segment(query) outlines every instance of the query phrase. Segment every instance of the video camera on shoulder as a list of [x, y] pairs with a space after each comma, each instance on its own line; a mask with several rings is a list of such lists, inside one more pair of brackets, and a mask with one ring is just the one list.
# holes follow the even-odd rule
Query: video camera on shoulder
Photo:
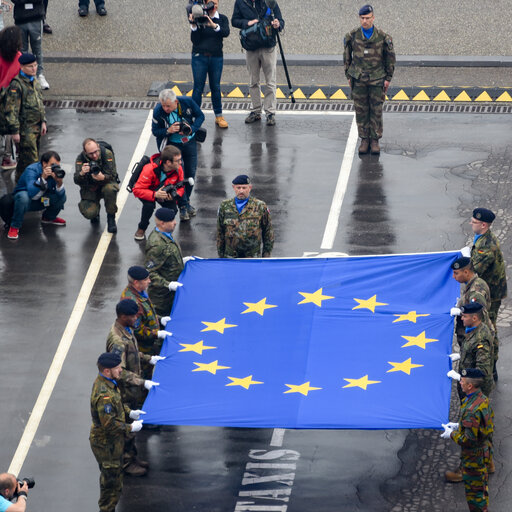
[[193, 20], [189, 20], [191, 24], [195, 24], [199, 27], [204, 27], [208, 22], [209, 11], [215, 8], [214, 2], [210, 1], [199, 2], [196, 0], [190, 1], [187, 7], [187, 13], [188, 15], [192, 14]]

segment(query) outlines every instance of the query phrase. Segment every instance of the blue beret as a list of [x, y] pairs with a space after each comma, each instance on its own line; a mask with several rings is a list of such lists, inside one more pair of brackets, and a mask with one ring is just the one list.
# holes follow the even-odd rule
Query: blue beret
[[495, 215], [491, 210], [483, 208], [477, 208], [473, 210], [473, 212], [472, 217], [480, 221], [488, 223], [492, 223], [495, 219]]
[[155, 217], [160, 220], [164, 222], [166, 222], [174, 220], [175, 216], [175, 212], [173, 209], [162, 207], [157, 210], [155, 214]]
[[483, 307], [480, 303], [476, 302], [471, 302], [461, 307], [461, 312], [464, 314], [473, 314], [477, 313], [483, 309]]
[[21, 65], [24, 65], [29, 64], [36, 61], [36, 57], [31, 53], [29, 52], [25, 52], [20, 55], [20, 56], [18, 60]]
[[116, 313], [119, 317], [119, 315], [134, 315], [138, 313], [139, 308], [137, 304], [134, 300], [130, 299], [122, 299], [116, 306]]
[[471, 258], [465, 257], [458, 257], [451, 265], [452, 270], [457, 270], [462, 269], [468, 266], [471, 262]]
[[141, 280], [146, 279], [149, 275], [149, 273], [144, 267], [140, 266], [133, 266], [128, 269], [128, 275], [132, 278], [136, 280]]
[[250, 178], [246, 175], [239, 175], [233, 179], [232, 184], [237, 185], [247, 185], [251, 183]]
[[121, 357], [118, 353], [107, 352], [100, 355], [98, 359], [98, 364], [105, 368], [114, 368], [121, 364]]
[[360, 8], [359, 12], [359, 16], [366, 15], [373, 13], [373, 8], [371, 5], [367, 4]]
[[485, 377], [484, 373], [479, 369], [477, 368], [469, 368], [467, 369], [463, 369], [461, 372], [461, 376], [464, 377], [475, 379], [484, 379]]

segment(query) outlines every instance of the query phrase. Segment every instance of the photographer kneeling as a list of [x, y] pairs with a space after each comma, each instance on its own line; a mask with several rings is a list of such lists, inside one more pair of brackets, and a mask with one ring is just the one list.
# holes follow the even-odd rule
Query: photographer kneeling
[[100, 202], [103, 197], [107, 214], [107, 229], [109, 233], [117, 233], [115, 218], [117, 207], [116, 201], [119, 188], [119, 182], [114, 155], [110, 149], [102, 146], [95, 140], [91, 138], [86, 138], [83, 143], [83, 151], [77, 156], [75, 167], [74, 182], [80, 186], [80, 192], [81, 200], [78, 206], [81, 214], [93, 224], [99, 224]]
[[176, 147], [172, 145], [168, 145], [163, 150], [161, 154], [156, 154], [151, 157], [150, 162], [144, 166], [138, 179], [133, 188], [133, 194], [143, 203], [141, 218], [134, 239], [139, 241], [144, 239], [145, 233], [152, 215], [155, 208], [155, 203], [158, 202], [160, 206], [172, 209], [176, 212], [178, 208], [177, 204], [179, 199], [183, 197], [185, 192], [184, 183], [184, 173], [181, 164], [182, 155], [180, 150]]
[[8, 239], [18, 239], [24, 216], [27, 211], [43, 211], [41, 222], [45, 224], [52, 224], [58, 226], [65, 226], [67, 221], [57, 216], [64, 206], [66, 196], [63, 181], [66, 172], [60, 167], [60, 155], [54, 151], [49, 151], [42, 154], [40, 162], [29, 165], [22, 174], [13, 192], [14, 205], [13, 214], [8, 235]]
[[[19, 483], [14, 475], [7, 473], [2, 473], [0, 476], [0, 512], [25, 512], [28, 496], [28, 483], [26, 479]], [[17, 499], [16, 503], [11, 502], [15, 498]]]

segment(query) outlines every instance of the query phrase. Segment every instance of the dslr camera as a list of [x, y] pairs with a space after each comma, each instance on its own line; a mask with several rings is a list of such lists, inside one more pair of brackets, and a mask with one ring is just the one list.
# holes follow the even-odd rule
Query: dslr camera
[[[65, 177], [65, 171], [57, 164], [52, 164], [51, 167], [52, 172], [54, 173], [57, 178], [62, 179]], [[33, 482], [33, 479], [31, 479], [29, 480]]]
[[178, 188], [181, 188], [185, 186], [185, 184], [189, 184], [191, 186], [195, 185], [194, 184], [194, 179], [190, 177], [191, 178], [185, 179], [187, 180], [180, 181], [175, 184], [170, 184], [163, 188], [163, 189], [167, 194], [171, 195], [172, 199], [177, 201], [179, 198], [177, 191]]
[[[19, 486], [21, 486], [25, 483], [27, 483], [27, 488], [31, 489], [35, 486], [35, 482], [34, 478], [30, 477], [27, 477], [20, 480], [18, 478], [17, 482]], [[17, 498], [19, 497], [18, 493], [18, 489], [16, 489], [13, 497]]]
[[91, 175], [98, 175], [102, 170], [101, 166], [95, 161], [91, 161], [89, 164], [90, 168], [90, 171], [89, 171]]
[[182, 121], [179, 126], [179, 132], [187, 136], [191, 134], [192, 132], [192, 128], [186, 123], [185, 123]]
[[188, 15], [192, 14], [193, 21], [190, 21], [190, 23], [197, 24], [197, 26], [202, 28], [206, 25], [208, 21], [209, 11], [213, 9], [216, 5], [211, 1], [207, 1], [202, 2], [194, 1], [190, 1], [187, 7], [187, 13]]

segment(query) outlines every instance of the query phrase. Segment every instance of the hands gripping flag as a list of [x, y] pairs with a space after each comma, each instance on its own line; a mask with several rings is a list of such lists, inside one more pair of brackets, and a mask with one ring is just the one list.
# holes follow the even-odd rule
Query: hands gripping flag
[[445, 376], [452, 364], [447, 356], [451, 351], [454, 324], [449, 312], [459, 292], [459, 286], [451, 277], [450, 265], [459, 253], [445, 253], [327, 259], [238, 260], [198, 260], [188, 262], [179, 280], [185, 284], [178, 290], [172, 313], [172, 336], [166, 338], [161, 355], [168, 357], [156, 366], [154, 378], [161, 386], [151, 390], [144, 406], [146, 423], [163, 424], [257, 427], [362, 429], [437, 428], [448, 420], [451, 380]]

